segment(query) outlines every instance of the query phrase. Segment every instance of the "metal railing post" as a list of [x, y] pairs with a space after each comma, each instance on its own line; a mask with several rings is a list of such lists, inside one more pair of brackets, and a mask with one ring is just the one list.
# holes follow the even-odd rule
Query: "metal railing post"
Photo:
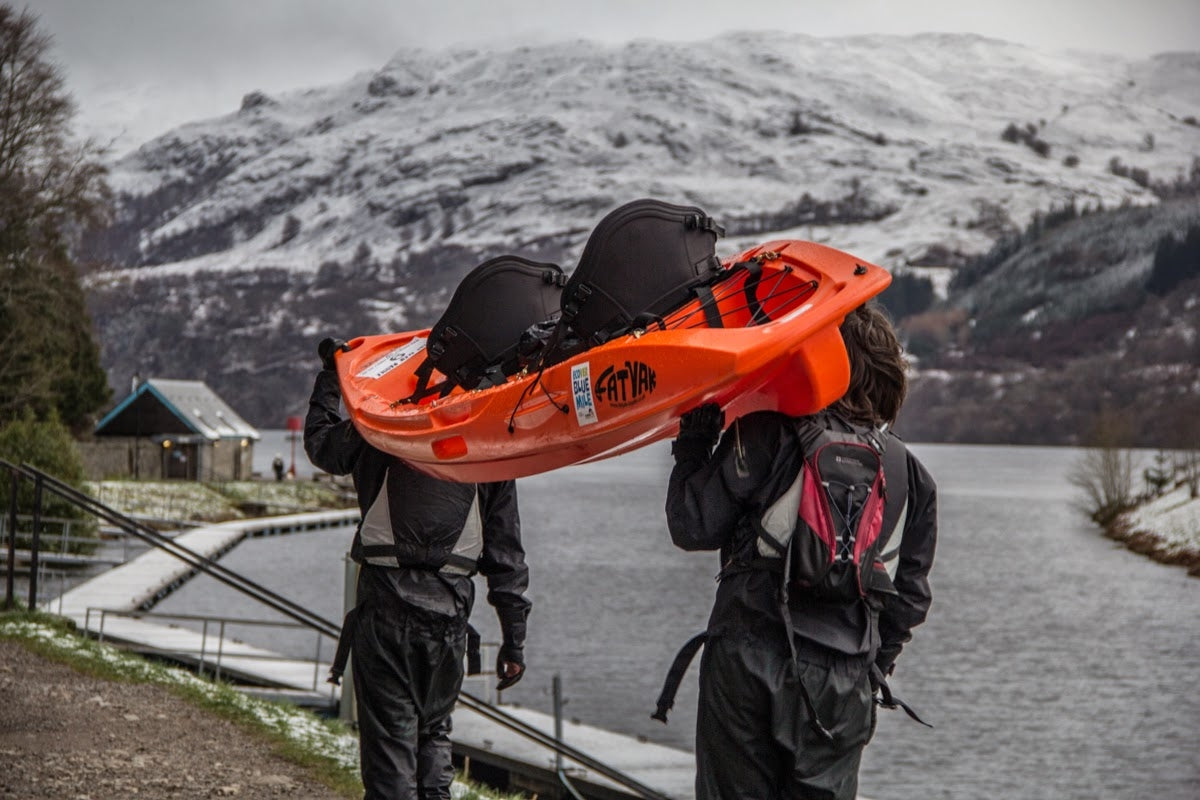
[[218, 683], [221, 678], [223, 647], [225, 636], [225, 621], [221, 619], [219, 630], [217, 660], [216, 669], [214, 679]]
[[563, 755], [562, 750], [563, 740], [562, 719], [564, 702], [562, 696], [560, 675], [556, 673], [553, 677], [552, 682], [554, 713], [554, 737], [558, 746], [555, 751], [555, 764], [556, 774], [560, 782], [575, 800], [584, 800], [578, 792], [566, 774], [563, 763]]
[[15, 604], [14, 588], [15, 584], [15, 558], [17, 527], [17, 498], [20, 475], [16, 469], [11, 469], [10, 500], [8, 514], [8, 527], [7, 570], [5, 601], [5, 609], [12, 609]]
[[199, 659], [198, 673], [202, 676], [205, 664], [205, 659], [207, 642], [208, 620], [204, 619], [202, 627], [202, 638]]
[[317, 632], [315, 637], [316, 643], [313, 664], [314, 662], [313, 691], [318, 691], [319, 685], [320, 663], [321, 641], [321, 633]]
[[33, 525], [31, 545], [29, 599], [28, 608], [31, 612], [37, 609], [37, 592], [40, 540], [42, 520], [42, 509], [44, 481], [40, 474], [35, 477], [33, 517]]

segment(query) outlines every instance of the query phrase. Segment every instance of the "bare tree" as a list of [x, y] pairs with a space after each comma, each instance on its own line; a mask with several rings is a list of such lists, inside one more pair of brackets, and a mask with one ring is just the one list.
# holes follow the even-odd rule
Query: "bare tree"
[[1102, 411], [1097, 418], [1090, 438], [1090, 447], [1085, 451], [1068, 476], [1071, 483], [1082, 491], [1083, 499], [1080, 507], [1096, 522], [1106, 526], [1121, 513], [1131, 508], [1134, 501], [1134, 469], [1132, 451], [1128, 448], [1132, 438], [1132, 430], [1124, 417], [1109, 411]]
[[27, 12], [17, 13], [10, 5], [0, 5], [0, 191], [0, 235], [7, 239], [17, 236], [25, 237], [27, 245], [47, 250], [73, 243], [84, 225], [102, 221], [106, 206], [107, 188], [103, 182], [102, 150], [93, 142], [73, 143], [70, 124], [75, 114], [75, 103], [65, 89], [63, 75], [49, 56], [50, 37], [37, 31], [36, 18]]
[[70, 126], [76, 110], [58, 66], [49, 58], [51, 39], [38, 31], [36, 16], [0, 3], [0, 425], [28, 406], [40, 415], [55, 410], [69, 423], [80, 427], [88, 415], [106, 402], [109, 394], [71, 253], [85, 227], [104, 220], [109, 193], [104, 180], [103, 151], [91, 141], [75, 143]]

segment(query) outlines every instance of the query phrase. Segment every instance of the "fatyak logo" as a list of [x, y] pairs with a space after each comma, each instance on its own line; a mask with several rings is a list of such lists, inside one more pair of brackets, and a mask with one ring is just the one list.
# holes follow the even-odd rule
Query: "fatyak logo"
[[598, 403], [606, 403], [614, 407], [624, 407], [638, 403], [653, 393], [656, 387], [656, 372], [649, 366], [639, 361], [625, 361], [623, 366], [612, 365], [606, 368], [596, 380], [594, 391]]

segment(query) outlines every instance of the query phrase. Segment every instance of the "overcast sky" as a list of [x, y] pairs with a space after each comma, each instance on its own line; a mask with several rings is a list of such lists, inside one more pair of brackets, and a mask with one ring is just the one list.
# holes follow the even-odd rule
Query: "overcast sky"
[[692, 41], [732, 30], [779, 30], [826, 36], [870, 33], [971, 32], [1048, 49], [1078, 49], [1141, 56], [1169, 50], [1200, 51], [1200, 0], [2, 0], [33, 11], [54, 39], [54, 57], [62, 66], [79, 106], [78, 129], [92, 136], [103, 132], [122, 150], [180, 123], [234, 111], [248, 90], [274, 92], [338, 82], [362, 70], [379, 68], [398, 51], [412, 47], [443, 48], [461, 44], [530, 42], [583, 37], [615, 43], [641, 37]]

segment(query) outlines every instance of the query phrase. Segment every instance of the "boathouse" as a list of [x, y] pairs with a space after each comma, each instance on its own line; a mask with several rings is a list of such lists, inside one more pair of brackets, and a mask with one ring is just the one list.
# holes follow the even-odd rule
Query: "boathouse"
[[94, 430], [94, 441], [82, 449], [88, 474], [94, 478], [124, 477], [216, 481], [250, 479], [252, 471], [254, 443], [261, 435], [202, 381], [151, 378], [138, 383], [131, 393], [99, 421]]

